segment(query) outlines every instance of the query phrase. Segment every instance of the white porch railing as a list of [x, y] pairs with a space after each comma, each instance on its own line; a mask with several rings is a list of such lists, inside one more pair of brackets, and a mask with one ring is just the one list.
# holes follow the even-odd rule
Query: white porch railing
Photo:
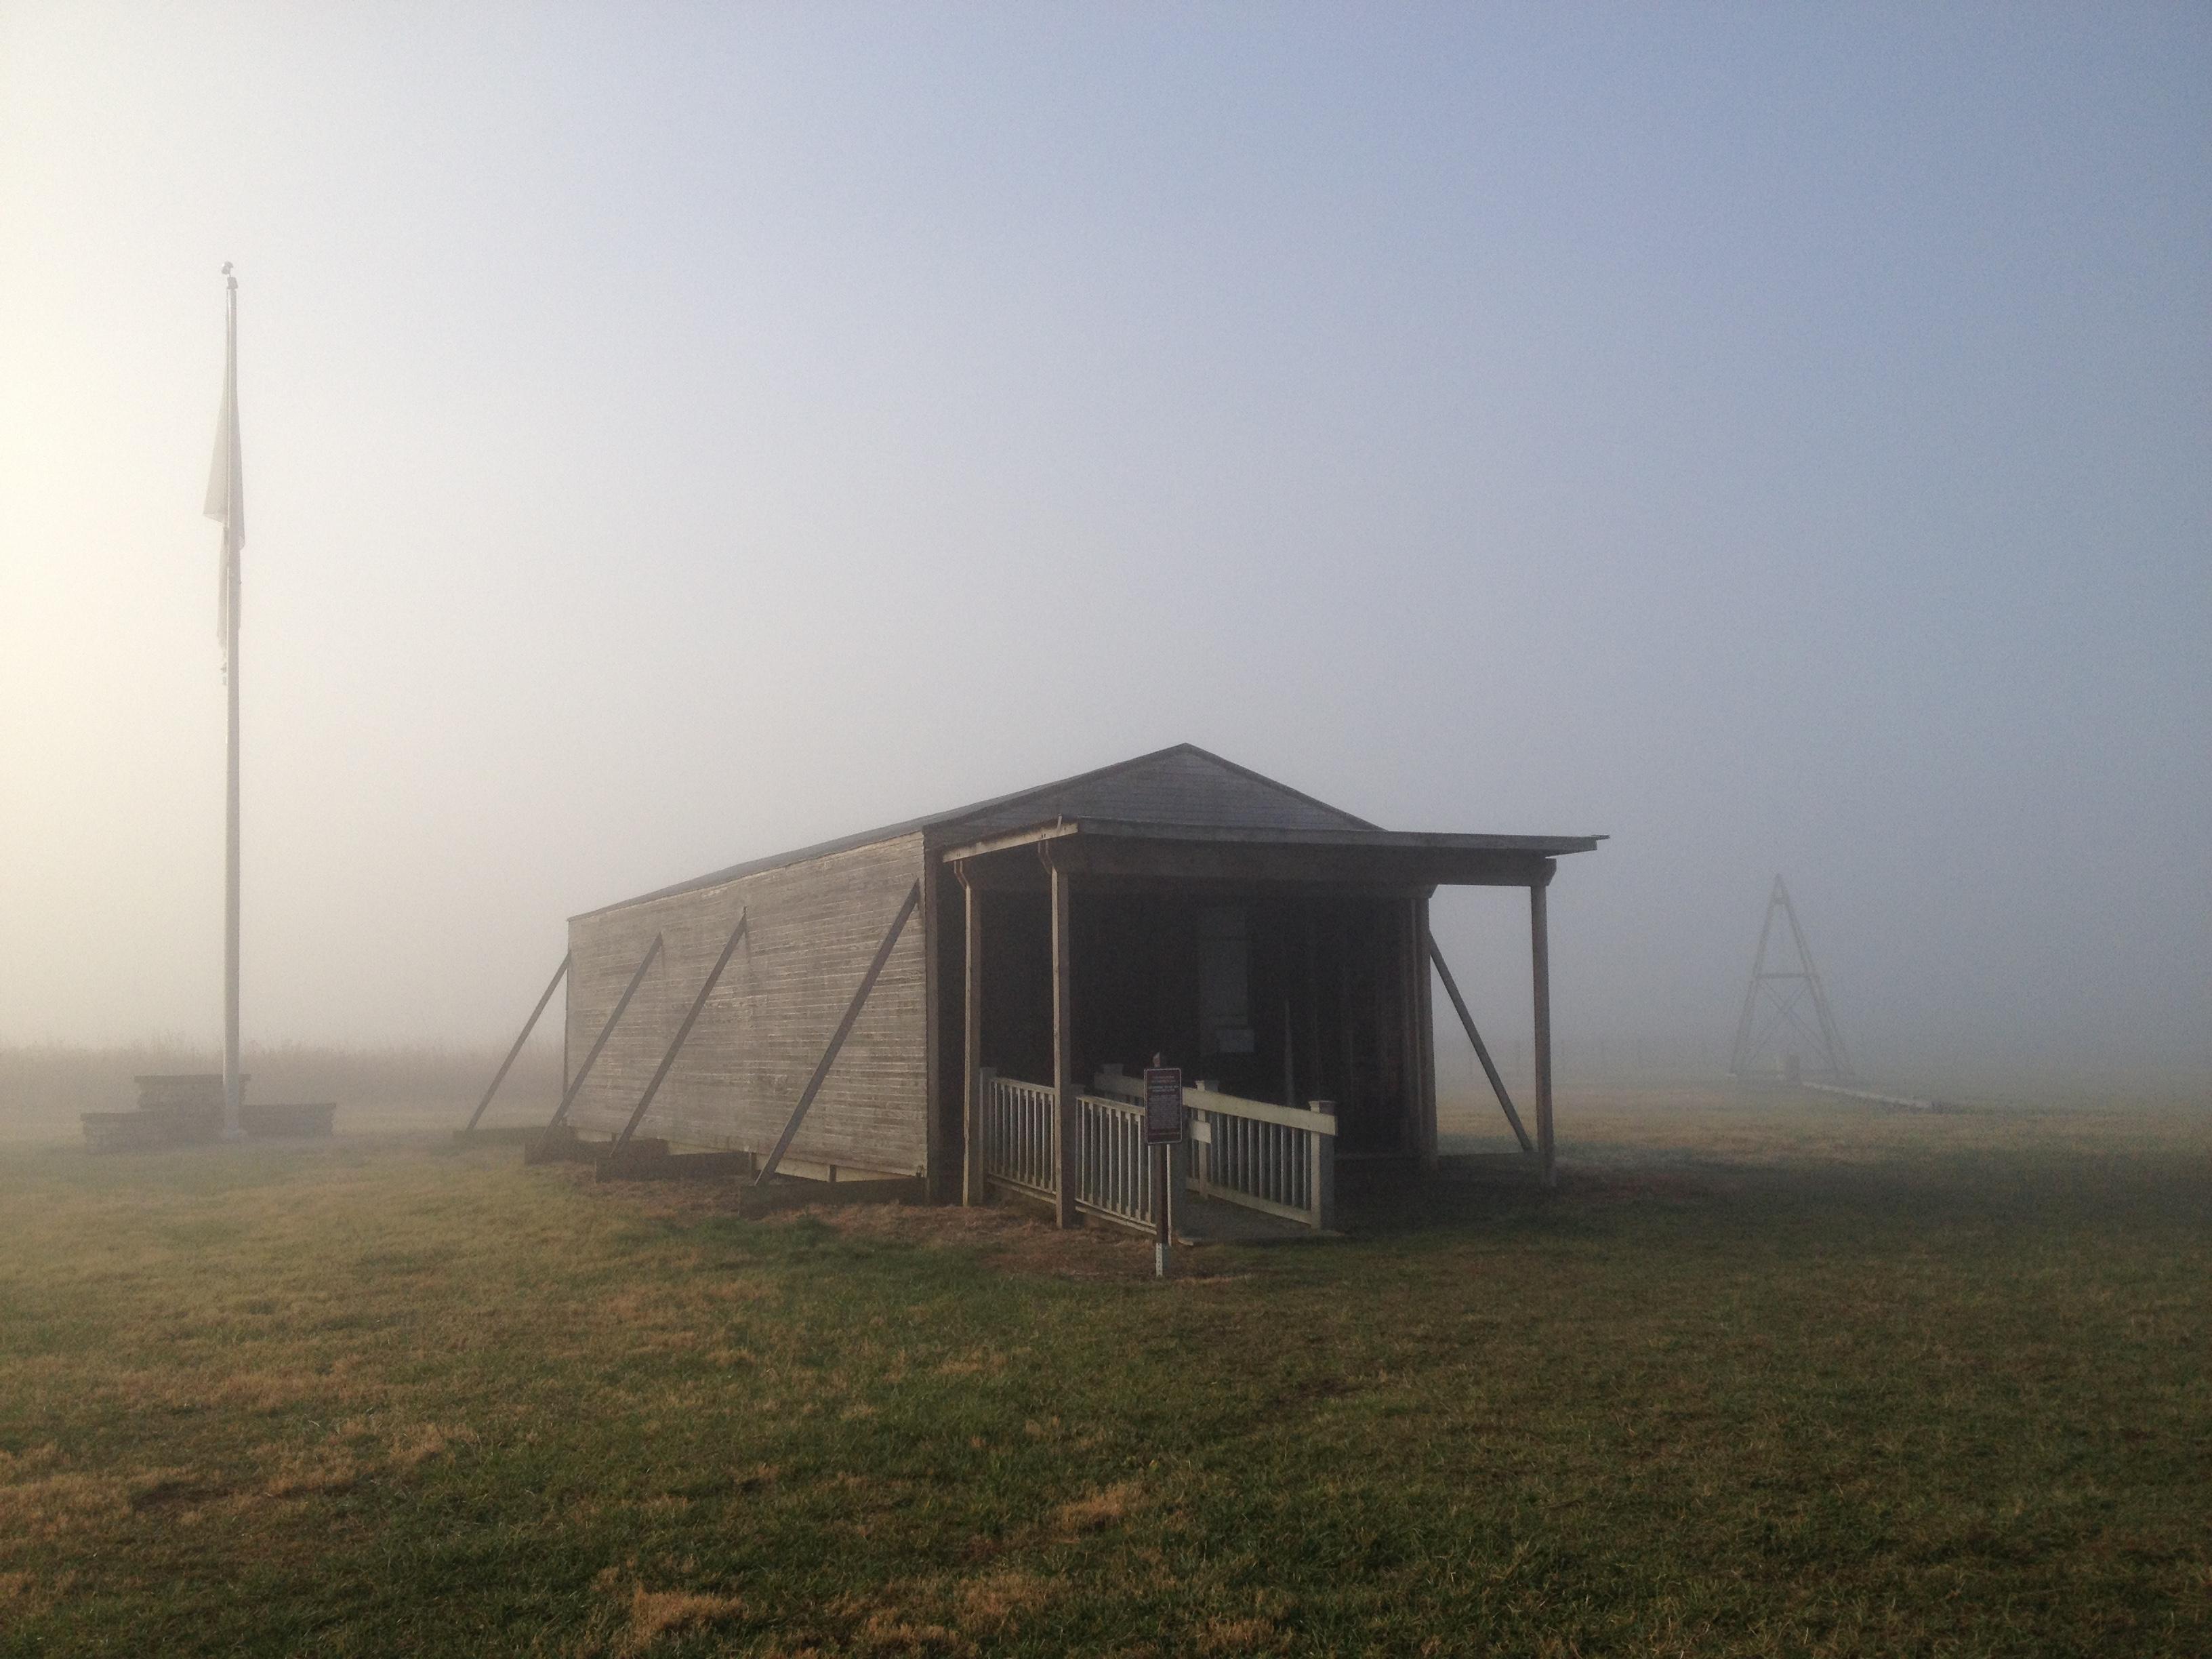
[[[1079, 1209], [1148, 1231], [1152, 1226], [1152, 1197], [1140, 1109], [1120, 1099], [1079, 1094], [1076, 1103], [1079, 1149], [1076, 1203]], [[991, 1182], [1048, 1200], [1057, 1194], [1057, 1095], [1049, 1085], [1030, 1084], [984, 1072], [981, 1085], [984, 1173]]]
[[[1319, 1230], [1333, 1229], [1335, 1219], [1334, 1146], [1337, 1127], [1333, 1109], [1324, 1102], [1305, 1110], [1254, 1101], [1188, 1085], [1183, 1097], [1191, 1121], [1185, 1180], [1186, 1188], [1201, 1198], [1217, 1199], [1304, 1223]], [[1142, 1101], [1142, 1080], [1111, 1067], [1093, 1079], [1098, 1091], [1132, 1102]]]
[[1077, 1199], [1079, 1207], [1149, 1231], [1153, 1228], [1151, 1163], [1143, 1138], [1143, 1109], [1123, 1100], [1090, 1095], [1078, 1096], [1079, 1146]]
[[982, 1115], [983, 1168], [988, 1179], [1049, 1200], [1057, 1191], [1057, 1092], [1052, 1087], [1000, 1077], [985, 1069], [980, 1078]]
[[1186, 1103], [1194, 1121], [1191, 1186], [1200, 1196], [1218, 1198], [1326, 1230], [1334, 1224], [1334, 1145], [1337, 1127], [1333, 1110], [1285, 1108], [1199, 1090], [1186, 1091]]
[[[1324, 1103], [1310, 1109], [1287, 1108], [1190, 1086], [1184, 1094], [1190, 1121], [1189, 1143], [1174, 1154], [1179, 1189], [1328, 1230], [1334, 1225], [1334, 1115]], [[1142, 1080], [1109, 1069], [1094, 1079], [1095, 1092], [1077, 1096], [1076, 1206], [1103, 1218], [1150, 1231], [1153, 1224], [1147, 1150], [1143, 1142]], [[1049, 1200], [1058, 1192], [1057, 1095], [1053, 1087], [998, 1076], [986, 1069], [980, 1076], [984, 1174], [994, 1183]]]

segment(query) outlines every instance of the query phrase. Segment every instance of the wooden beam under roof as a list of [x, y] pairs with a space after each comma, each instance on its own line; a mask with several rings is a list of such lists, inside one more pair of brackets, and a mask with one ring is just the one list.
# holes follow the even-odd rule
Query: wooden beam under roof
[[[1085, 872], [1084, 889], [1088, 894], [1157, 894], [1165, 890], [1232, 902], [1260, 896], [1386, 899], [1420, 897], [1432, 893], [1437, 883], [1370, 876], [1364, 879], [1259, 879], [1237, 875], [1164, 877], [1157, 873], [1105, 873]], [[1048, 891], [1049, 871], [1039, 858], [1003, 853], [988, 858], [963, 860], [955, 866], [957, 872], [976, 890], [994, 894], [1024, 893], [1042, 896]]]
[[1350, 883], [1407, 890], [1440, 885], [1526, 886], [1548, 879], [1553, 860], [1542, 853], [1431, 848], [1412, 846], [1326, 846], [1092, 837], [1085, 834], [1041, 843], [1040, 854], [1050, 869], [1087, 877], [1119, 877], [1174, 882], [1204, 881], [1253, 884]]
[[1593, 850], [1605, 836], [1525, 836], [1344, 829], [1326, 830], [1165, 823], [1090, 817], [1060, 818], [938, 849], [945, 860], [957, 861], [1026, 846], [1079, 838], [1094, 844], [1104, 841], [1171, 845], [1224, 846], [1467, 855], [1549, 859]]

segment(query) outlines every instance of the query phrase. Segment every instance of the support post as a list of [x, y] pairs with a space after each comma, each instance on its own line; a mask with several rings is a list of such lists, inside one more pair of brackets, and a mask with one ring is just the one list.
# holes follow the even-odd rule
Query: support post
[[1356, 1114], [1368, 1096], [1362, 1087], [1358, 1062], [1352, 962], [1357, 938], [1354, 928], [1347, 923], [1340, 926], [1336, 939], [1337, 993], [1337, 1036], [1342, 1064], [1342, 1101]]
[[908, 891], [863, 978], [768, 1159], [762, 1165], [753, 1184], [764, 1185], [775, 1172], [862, 1010], [906, 925], [920, 904], [922, 884], [917, 880]]
[[240, 620], [242, 593], [242, 550], [246, 537], [237, 381], [238, 284], [230, 264], [226, 262], [226, 350], [224, 389], [216, 456], [208, 494], [207, 515], [222, 521], [221, 608], [227, 702], [224, 1078], [223, 1133], [231, 1139], [240, 1135], [243, 1087], [240, 1053]]
[[1533, 998], [1533, 1040], [1538, 1146], [1541, 1182], [1547, 1188], [1557, 1187], [1553, 1115], [1551, 1020], [1546, 885], [1540, 882], [1530, 885]]
[[1394, 906], [1397, 923], [1391, 931], [1391, 942], [1395, 948], [1395, 977], [1397, 981], [1398, 1048], [1401, 1057], [1403, 1105], [1401, 1151], [1419, 1158], [1421, 1152], [1421, 1095], [1416, 1005], [1416, 908], [1409, 899]]
[[1154, 1217], [1155, 1277], [1163, 1279], [1168, 1278], [1170, 1242], [1170, 1146], [1164, 1141], [1151, 1147], [1151, 1171]]
[[1302, 906], [1304, 958], [1304, 988], [1305, 999], [1307, 1051], [1310, 1058], [1313, 1085], [1319, 1091], [1325, 1092], [1328, 1090], [1327, 1064], [1323, 1050], [1320, 1013], [1321, 994], [1317, 960], [1316, 928], [1314, 908], [1316, 901], [1308, 898]]
[[969, 1206], [986, 1202], [983, 1137], [983, 1113], [981, 1028], [982, 986], [981, 949], [981, 894], [962, 867], [959, 872], [964, 891], [963, 1007], [963, 1202]]
[[[568, 971], [572, 957], [566, 955], [524, 1024], [521, 1030], [463, 1131], [465, 1134], [472, 1133], [526, 1042], [555, 992]], [[567, 1083], [564, 1056], [563, 1090]]]
[[1432, 993], [1427, 969], [1430, 958], [1429, 900], [1426, 896], [1413, 901], [1413, 945], [1412, 966], [1413, 1009], [1417, 1052], [1416, 1078], [1418, 1085], [1417, 1147], [1421, 1168], [1433, 1170], [1438, 1158], [1438, 1133]]
[[622, 1018], [650, 966], [663, 949], [663, 938], [658, 932], [576, 1073], [570, 1081], [548, 1127], [549, 1130], [562, 1124], [599, 1055]]
[[[225, 941], [224, 1133], [232, 1138], [241, 1134], [243, 1085], [240, 1056], [240, 606], [241, 580], [237, 551], [229, 545], [230, 556], [224, 575], [226, 591], [228, 729]], [[234, 280], [232, 304], [235, 304]]]
[[974, 1081], [976, 1102], [977, 1169], [976, 1204], [988, 1202], [989, 1167], [987, 1157], [988, 1135], [988, 1105], [995, 1077], [994, 1069], [987, 1066], [977, 1068]]
[[1049, 873], [1052, 972], [1052, 1032], [1054, 1083], [1057, 1099], [1055, 1222], [1062, 1229], [1079, 1225], [1080, 1217], [1076, 1206], [1078, 1151], [1078, 1085], [1074, 1074], [1072, 990], [1071, 908], [1068, 874], [1055, 866]]
[[945, 993], [942, 972], [944, 869], [940, 860], [924, 857], [919, 909], [923, 970], [925, 1154], [923, 1186], [927, 1204], [957, 1202], [962, 1175], [950, 1164], [953, 1121], [963, 1109], [957, 1097], [948, 1099], [945, 1086], [945, 1057], [941, 1002]]
[[1504, 1112], [1524, 1154], [1534, 1152], [1535, 1146], [1510, 1100], [1504, 1082], [1474, 1021], [1453, 975], [1431, 937], [1429, 941], [1429, 955]]
[[617, 1152], [628, 1145], [669, 1073], [715, 987], [748, 929], [748, 911], [741, 910], [740, 919], [705, 980], [627, 1123], [614, 1144]]

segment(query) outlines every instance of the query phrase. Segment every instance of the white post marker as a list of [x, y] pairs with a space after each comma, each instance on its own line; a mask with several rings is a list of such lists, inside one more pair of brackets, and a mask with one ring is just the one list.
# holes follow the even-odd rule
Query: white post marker
[[224, 386], [204, 512], [223, 526], [219, 576], [218, 636], [222, 645], [228, 702], [225, 958], [224, 1126], [227, 1138], [240, 1135], [241, 1084], [240, 1060], [240, 624], [242, 552], [246, 537], [237, 384], [237, 282], [228, 262], [222, 268], [228, 289]]
[[1181, 1069], [1158, 1064], [1164, 1056], [1155, 1054], [1155, 1064], [1145, 1071], [1145, 1142], [1151, 1152], [1152, 1201], [1155, 1226], [1155, 1278], [1168, 1277], [1170, 1232], [1170, 1147], [1185, 1139], [1186, 1111]]

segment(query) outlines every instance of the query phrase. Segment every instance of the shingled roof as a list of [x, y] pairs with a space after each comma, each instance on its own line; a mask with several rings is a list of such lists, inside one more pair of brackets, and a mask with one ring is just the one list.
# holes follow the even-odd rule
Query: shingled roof
[[715, 886], [750, 875], [921, 832], [953, 830], [963, 837], [1066, 817], [1094, 817], [1129, 823], [1250, 830], [1376, 830], [1376, 825], [1188, 743], [1179, 744], [1006, 795], [742, 863], [586, 913], [589, 915]]

